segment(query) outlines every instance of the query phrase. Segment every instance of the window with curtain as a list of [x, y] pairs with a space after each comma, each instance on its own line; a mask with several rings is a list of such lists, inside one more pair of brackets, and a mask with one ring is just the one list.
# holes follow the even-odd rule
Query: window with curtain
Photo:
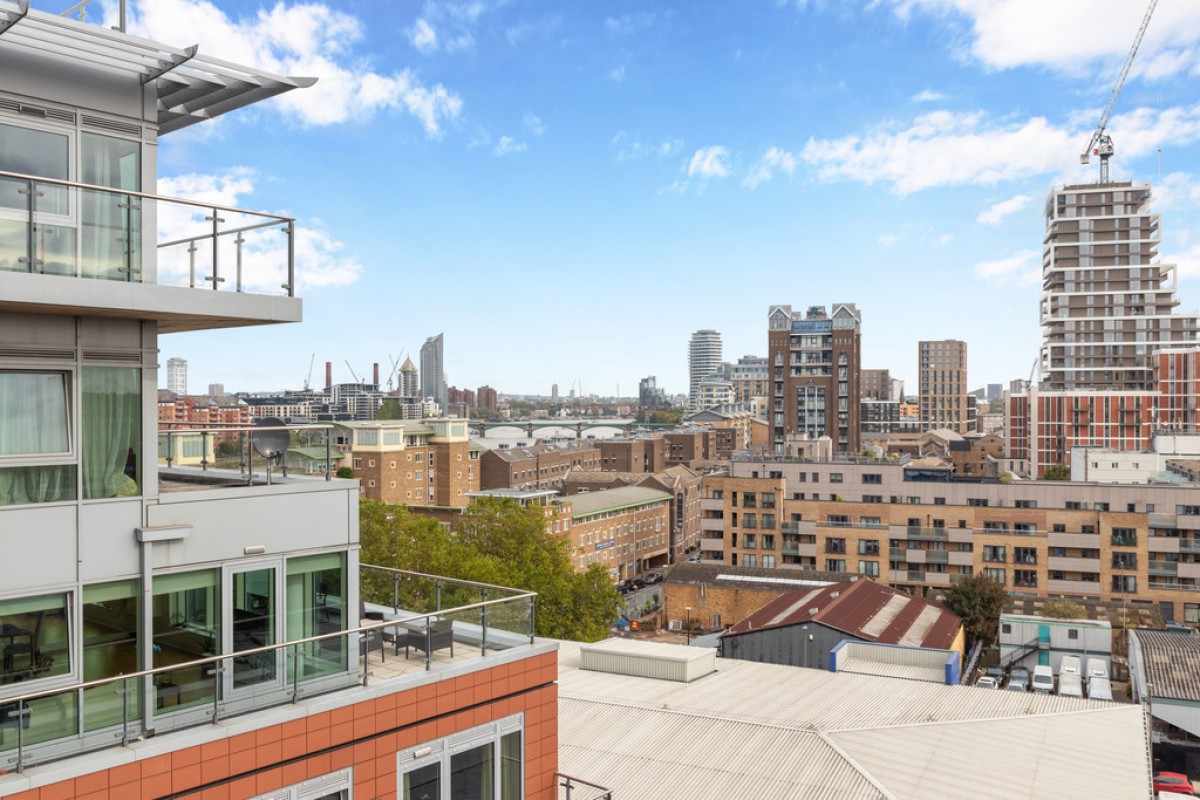
[[[80, 229], [81, 233], [81, 274], [86, 277], [128, 281], [138, 279], [140, 272], [141, 199], [127, 194], [81, 189]], [[80, 182], [89, 184], [133, 191], [140, 190], [140, 144], [135, 141], [84, 132], [81, 136]]]
[[68, 459], [72, 458], [69, 390], [70, 384], [69, 373], [64, 371], [0, 370], [0, 466], [8, 460], [24, 462], [20, 465], [0, 467], [0, 505], [62, 501], [75, 499], [75, 469], [73, 465], [29, 464], [28, 461]]
[[85, 367], [82, 372], [82, 435], [83, 487], [85, 500], [139, 495], [141, 480], [141, 372], [139, 368], [117, 367]]

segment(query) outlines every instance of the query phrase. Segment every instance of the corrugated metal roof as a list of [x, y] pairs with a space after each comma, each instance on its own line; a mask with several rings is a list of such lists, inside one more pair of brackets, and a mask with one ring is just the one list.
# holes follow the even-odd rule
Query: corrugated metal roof
[[1135, 706], [917, 682], [717, 658], [718, 672], [690, 684], [580, 671], [577, 643], [563, 642], [559, 652], [559, 770], [607, 785], [620, 798], [843, 798], [934, 800], [941, 798], [1032, 798], [1036, 797], [1149, 798], [1150, 772], [1141, 711]]
[[953, 613], [941, 606], [917, 597], [911, 596], [869, 580], [861, 579], [851, 582], [843, 582], [813, 591], [787, 593], [778, 597], [753, 614], [733, 625], [725, 635], [746, 635], [759, 630], [816, 622], [863, 639], [888, 643], [944, 649], [952, 644], [961, 622]]
[[936, 667], [899, 663], [890, 663], [883, 661], [864, 658], [848, 658], [839, 668], [840, 672], [871, 675], [921, 681], [938, 684], [945, 684], [945, 666]]
[[1137, 651], [1140, 668], [1153, 689], [1153, 696], [1200, 702], [1200, 636], [1158, 630], [1137, 630], [1130, 633], [1137, 638]]

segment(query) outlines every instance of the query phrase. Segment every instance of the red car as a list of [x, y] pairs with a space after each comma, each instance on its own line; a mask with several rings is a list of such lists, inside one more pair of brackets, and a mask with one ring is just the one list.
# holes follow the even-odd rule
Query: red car
[[1161, 772], [1153, 775], [1153, 789], [1154, 793], [1163, 792], [1171, 792], [1189, 795], [1193, 795], [1193, 789], [1191, 781], [1183, 773], [1169, 772]]

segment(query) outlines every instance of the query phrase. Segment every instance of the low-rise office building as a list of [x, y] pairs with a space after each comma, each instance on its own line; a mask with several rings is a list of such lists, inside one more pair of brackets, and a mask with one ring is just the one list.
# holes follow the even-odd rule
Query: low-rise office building
[[568, 537], [573, 559], [580, 570], [586, 569], [593, 563], [604, 564], [615, 581], [636, 578], [646, 570], [665, 566], [668, 562], [670, 525], [669, 508], [674, 498], [668, 493], [639, 486], [624, 487], [575, 495], [552, 501], [562, 509], [562, 515], [570, 520]]
[[685, 466], [677, 465], [658, 473], [627, 473], [572, 470], [565, 477], [562, 490], [565, 495], [574, 495], [584, 492], [592, 492], [628, 486], [640, 486], [670, 493], [674, 499], [670, 506], [670, 563], [676, 563], [683, 560], [687, 554], [698, 547], [700, 528], [700, 502], [702, 491], [702, 477]]

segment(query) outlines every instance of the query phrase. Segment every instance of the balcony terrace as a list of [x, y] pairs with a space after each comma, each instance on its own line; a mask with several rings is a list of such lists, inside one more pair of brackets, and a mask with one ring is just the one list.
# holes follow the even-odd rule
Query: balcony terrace
[[0, 171], [0, 311], [137, 318], [157, 321], [160, 333], [300, 321], [302, 303], [295, 295], [295, 223], [288, 217], [136, 191]]
[[[348, 628], [235, 651], [7, 697], [0, 706], [0, 770], [18, 774], [0, 778], [0, 794], [21, 785], [23, 773], [32, 768], [33, 786], [51, 780], [53, 766], [39, 766], [86, 753], [110, 751], [113, 763], [126, 763], [178, 746], [179, 741], [164, 735], [190, 730], [188, 744], [218, 740], [254, 729], [257, 714], [271, 714], [271, 722], [296, 719], [377, 696], [381, 687], [387, 694], [552, 651], [555, 645], [534, 640], [534, 593], [514, 589], [362, 564], [360, 574], [362, 621], [355, 609]], [[333, 625], [347, 613], [339, 597], [321, 598]], [[180, 629], [180, 635], [199, 636], [205, 632]]]

